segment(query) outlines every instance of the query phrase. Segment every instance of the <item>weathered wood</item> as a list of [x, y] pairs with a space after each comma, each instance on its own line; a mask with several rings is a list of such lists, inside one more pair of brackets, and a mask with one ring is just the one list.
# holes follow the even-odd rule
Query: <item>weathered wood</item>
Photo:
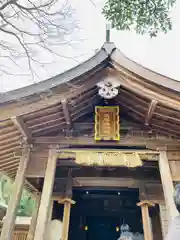
[[18, 130], [19, 130], [23, 137], [25, 141], [30, 142], [31, 142], [31, 134], [29, 130], [23, 120], [20, 116], [13, 116], [15, 117], [11, 117], [11, 119], [14, 124]]
[[44, 177], [45, 175], [46, 168], [47, 164], [48, 152], [47, 150], [45, 153], [40, 151], [41, 153], [42, 154], [31, 153], [30, 159], [26, 174], [26, 177]]
[[29, 146], [25, 146], [23, 149], [23, 153], [21, 159], [20, 157], [20, 161], [17, 173], [14, 184], [13, 189], [8, 206], [8, 207], [5, 219], [2, 230], [0, 239], [3, 240], [10, 240], [12, 239], [13, 229], [14, 227], [17, 210], [21, 196], [25, 179], [25, 173], [28, 165], [30, 153], [30, 148]]
[[48, 213], [50, 205], [52, 192], [53, 188], [55, 174], [57, 157], [56, 154], [56, 149], [50, 149], [49, 152], [48, 160], [46, 170], [44, 181], [43, 189], [42, 192], [41, 199], [38, 216], [37, 221], [36, 229], [35, 231], [34, 240], [43, 240], [44, 238], [45, 231], [48, 218]]
[[68, 171], [68, 175], [66, 185], [65, 194], [65, 198], [59, 198], [58, 203], [63, 203], [64, 205], [63, 222], [62, 230], [62, 234], [61, 239], [64, 240], [68, 240], [68, 236], [70, 220], [70, 216], [71, 204], [75, 204], [75, 203], [72, 199], [71, 201], [72, 193], [72, 181], [73, 183], [72, 176], [72, 171], [70, 168]]
[[162, 236], [161, 223], [160, 219], [159, 208], [157, 206], [156, 204], [156, 206], [150, 209], [150, 213], [152, 226], [153, 240], [163, 240]]
[[64, 208], [63, 221], [62, 236], [61, 240], [62, 239], [63, 240], [67, 240], [68, 238], [69, 227], [70, 215], [71, 204], [69, 202], [65, 202], [64, 204]]
[[163, 189], [165, 200], [166, 205], [167, 207], [169, 218], [170, 219], [178, 215], [177, 209], [176, 209], [173, 197], [174, 192], [174, 188], [171, 174], [166, 150], [160, 150], [159, 161], [159, 166], [161, 178]]
[[174, 161], [169, 161], [169, 165], [172, 177], [172, 180], [178, 182], [180, 181], [180, 161], [176, 161], [178, 160]]
[[67, 126], [69, 127], [67, 128], [71, 128], [72, 124], [71, 116], [70, 116], [67, 100], [65, 99], [64, 98], [61, 102], [63, 111]]
[[152, 240], [152, 231], [151, 227], [150, 222], [149, 210], [148, 207], [151, 207], [155, 205], [150, 202], [145, 200], [146, 201], [143, 201], [137, 204], [137, 205], [141, 207], [142, 219], [143, 224], [144, 236], [144, 240]]
[[[87, 73], [87, 75], [80, 79], [78, 79], [78, 83], [74, 85], [74, 83], [70, 88], [70, 84], [62, 84], [60, 87], [60, 91], [57, 93], [52, 94], [52, 96], [42, 99], [39, 97], [38, 99], [37, 96], [33, 96], [29, 99], [25, 100], [23, 105], [20, 101], [9, 104], [5, 106], [1, 106], [1, 111], [0, 120], [4, 120], [9, 118], [13, 116], [18, 116], [28, 114], [45, 108], [50, 107], [57, 104], [68, 95], [70, 99], [74, 97], [76, 97], [83, 93], [84, 91], [90, 89], [96, 85], [104, 76], [106, 72], [106, 71], [102, 72], [101, 69], [103, 67], [99, 66], [101, 67], [95, 69], [90, 72], [92, 73]], [[91, 76], [90, 81], [86, 82], [86, 84], [84, 84], [85, 79], [86, 79]], [[92, 76], [95, 72], [96, 72], [96, 75]], [[73, 87], [76, 86], [78, 87]]]
[[27, 238], [26, 240], [32, 240], [34, 239], [34, 235], [36, 226], [38, 213], [39, 211], [40, 199], [40, 195], [37, 195], [36, 198], [36, 205], [33, 211], [31, 222], [28, 233]]
[[137, 82], [137, 77], [130, 72], [127, 73], [127, 70], [125, 73], [124, 71], [118, 64], [115, 65], [119, 73], [118, 73], [114, 71], [114, 73], [117, 77], [119, 81], [125, 88], [142, 97], [144, 97], [151, 100], [154, 99], [161, 103], [161, 104], [165, 105], [170, 108], [172, 108], [176, 110], [179, 110], [178, 101], [160, 93], [158, 91], [156, 92], [150, 89], [146, 88], [142, 88], [141, 83], [140, 85], [138, 80]]
[[60, 203], [64, 203], [64, 208], [63, 221], [62, 234], [61, 239], [63, 240], [67, 240], [68, 238], [69, 228], [70, 220], [70, 216], [71, 204], [72, 204], [76, 203], [70, 199], [66, 198], [64, 199], [59, 199], [58, 203], [59, 202]]
[[147, 125], [149, 125], [152, 118], [154, 112], [157, 104], [158, 102], [156, 100], [152, 100], [149, 106], [149, 108], [146, 115], [145, 121], [145, 125], [149, 126]]
[[166, 205], [164, 201], [163, 201], [159, 203], [160, 215], [161, 228], [162, 230], [163, 239], [165, 239], [166, 234], [167, 235], [169, 223], [168, 213]]
[[149, 134], [149, 137], [147, 132], [139, 131], [137, 132], [129, 132], [129, 133], [125, 135], [121, 134], [121, 141], [115, 142], [94, 142], [94, 138], [91, 136], [88, 137], [84, 136], [70, 137], [68, 138], [64, 136], [52, 137], [47, 137], [49, 138], [43, 137], [39, 137], [33, 138], [33, 143], [39, 145], [53, 145], [57, 146], [57, 145], [61, 146], [61, 144], [68, 145], [82, 145], [86, 144], [86, 146], [90, 146], [88, 145], [95, 146], [93, 145], [100, 146], [109, 146], [107, 147], [116, 146], [143, 146], [147, 147], [146, 146], [150, 149], [157, 149], [157, 146], [161, 146], [165, 144], [170, 148], [174, 148], [175, 146], [179, 146], [180, 141], [177, 139], [168, 138], [163, 136], [155, 135], [153, 135]]
[[54, 200], [51, 196], [51, 200], [48, 214], [48, 221], [46, 222], [50, 222], [52, 219], [53, 208], [54, 202]]

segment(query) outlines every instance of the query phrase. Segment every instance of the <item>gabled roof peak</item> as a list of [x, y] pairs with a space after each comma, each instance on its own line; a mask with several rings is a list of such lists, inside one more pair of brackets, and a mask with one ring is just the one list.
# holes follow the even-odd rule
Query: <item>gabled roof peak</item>
[[112, 53], [116, 48], [115, 44], [113, 43], [115, 42], [105, 42], [102, 47], [102, 49], [104, 49], [108, 55], [111, 55]]

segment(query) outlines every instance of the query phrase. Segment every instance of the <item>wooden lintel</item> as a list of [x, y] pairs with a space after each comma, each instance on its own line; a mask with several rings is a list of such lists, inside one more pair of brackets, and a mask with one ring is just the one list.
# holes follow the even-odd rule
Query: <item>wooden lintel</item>
[[58, 137], [39, 137], [33, 138], [33, 143], [40, 146], [40, 145], [44, 145], [43, 148], [46, 144], [47, 146], [52, 145], [57, 146], [58, 144], [61, 148], [62, 143], [64, 145], [80, 145], [84, 146], [86, 143], [86, 146], [93, 146], [95, 145], [100, 147], [104, 146], [108, 147], [115, 146], [143, 146], [147, 147], [149, 149], [153, 149], [157, 150], [157, 145], [161, 144], [162, 145], [167, 145], [169, 150], [170, 149], [174, 149], [176, 147], [174, 146], [179, 146], [180, 141], [178, 139], [174, 139], [165, 137], [154, 136], [149, 138], [141, 136], [139, 137], [133, 136], [127, 137], [122, 135], [121, 137], [121, 141], [117, 142], [104, 142], [98, 141], [100, 142], [95, 142], [93, 137], [84, 136], [72, 137], [56, 136]]
[[65, 99], [64, 98], [61, 102], [63, 111], [67, 126], [69, 127], [67, 128], [71, 128], [72, 124], [71, 116], [70, 116], [67, 100]]
[[31, 134], [23, 120], [20, 116], [13, 116], [15, 117], [11, 117], [11, 119], [14, 124], [21, 133], [23, 136], [24, 140], [30, 143], [31, 141]]
[[149, 125], [152, 118], [154, 112], [157, 105], [158, 101], [153, 99], [150, 103], [149, 106], [146, 116], [145, 121], [145, 125], [148, 126]]

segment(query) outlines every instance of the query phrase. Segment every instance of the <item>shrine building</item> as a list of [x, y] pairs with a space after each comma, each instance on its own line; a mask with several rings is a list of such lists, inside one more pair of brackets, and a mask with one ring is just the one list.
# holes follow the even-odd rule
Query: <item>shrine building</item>
[[169, 78], [148, 69], [127, 58], [112, 42], [106, 42], [98, 52], [90, 59], [68, 71], [46, 80], [26, 87], [5, 93], [0, 96], [0, 170], [15, 180], [2, 230], [0, 240], [12, 240], [17, 210], [24, 186], [28, 189], [37, 200], [37, 206], [32, 217], [30, 226], [26, 237], [20, 239], [35, 240], [44, 240], [47, 224], [53, 219], [58, 219], [62, 221], [62, 233], [61, 240], [117, 240], [120, 234], [120, 227], [124, 224], [128, 224], [133, 234], [139, 234], [144, 236], [144, 240], [163, 240], [166, 233], [169, 220], [178, 215], [173, 199], [174, 184], [180, 181], [180, 82]]

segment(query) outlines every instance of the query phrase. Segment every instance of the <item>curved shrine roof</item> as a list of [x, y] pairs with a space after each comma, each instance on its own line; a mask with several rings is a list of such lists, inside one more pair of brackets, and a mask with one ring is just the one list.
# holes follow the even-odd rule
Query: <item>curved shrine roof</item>
[[49, 79], [15, 90], [4, 93], [0, 96], [0, 103], [3, 103], [15, 100], [18, 100], [22, 98], [27, 97], [31, 95], [38, 94], [45, 92], [62, 84], [67, 83], [78, 78], [104, 63], [110, 64], [114, 64], [115, 68], [119, 66], [145, 80], [150, 82], [151, 84], [155, 84], [166, 88], [170, 90], [180, 92], [180, 81], [169, 78], [163, 75], [153, 71], [145, 67], [126, 57], [120, 50], [115, 47], [114, 43], [106, 42], [102, 47], [95, 55], [86, 61], [71, 69]]
[[141, 126], [141, 128], [146, 127], [150, 130], [154, 129], [158, 132], [171, 136], [178, 141], [180, 141], [180, 82], [166, 77], [160, 74], [154, 72], [138, 64], [124, 56], [121, 51], [117, 49], [113, 43], [105, 43], [98, 53], [85, 62], [68, 71], [44, 81], [19, 89], [5, 93], [0, 96], [0, 171], [3, 171], [10, 176], [15, 176], [18, 167], [20, 154], [16, 152], [21, 151], [21, 143], [26, 139], [33, 139], [51, 134], [68, 128], [88, 114], [93, 113], [94, 106], [99, 104], [102, 100], [98, 94], [97, 82], [98, 83], [108, 77], [116, 78], [120, 85], [118, 96], [114, 99], [114, 103], [120, 106], [121, 112], [129, 116]]

